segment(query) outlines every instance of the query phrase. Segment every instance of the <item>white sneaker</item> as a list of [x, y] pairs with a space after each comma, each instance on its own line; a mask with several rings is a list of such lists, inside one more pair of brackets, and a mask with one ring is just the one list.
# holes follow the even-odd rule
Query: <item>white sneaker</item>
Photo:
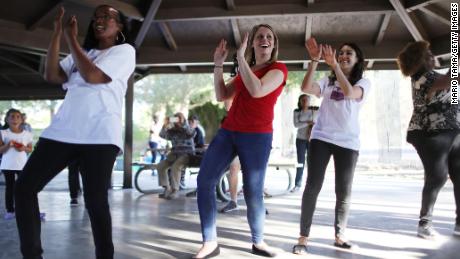
[[7, 212], [6, 214], [5, 212], [4, 219], [6, 220], [10, 220], [15, 218], [15, 213], [13, 212]]
[[424, 225], [419, 225], [418, 227], [417, 236], [426, 239], [433, 239], [437, 237], [439, 235], [437, 231], [435, 231], [432, 225], [428, 224]]

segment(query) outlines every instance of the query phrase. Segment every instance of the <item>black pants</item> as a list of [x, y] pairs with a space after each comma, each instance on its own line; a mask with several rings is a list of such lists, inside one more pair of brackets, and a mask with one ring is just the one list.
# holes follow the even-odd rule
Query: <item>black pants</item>
[[110, 185], [110, 179], [115, 159], [119, 149], [115, 145], [95, 144], [90, 145], [82, 144], [69, 144], [40, 138], [35, 148], [18, 179], [16, 183], [15, 199], [16, 203], [16, 217], [20, 241], [20, 247], [24, 258], [41, 258], [42, 250], [40, 235], [41, 229], [37, 195], [49, 181], [65, 168], [71, 161], [77, 160], [80, 166], [84, 190], [84, 199], [91, 223], [97, 258], [113, 258], [114, 249], [112, 241], [112, 233], [111, 218], [108, 200], [108, 189]]
[[300, 235], [309, 237], [313, 216], [318, 196], [323, 184], [327, 165], [332, 155], [334, 159], [335, 173], [335, 192], [336, 196], [335, 217], [335, 234], [338, 238], [343, 236], [347, 224], [348, 216], [354, 172], [359, 153], [358, 151], [345, 148], [316, 139], [312, 139], [309, 144], [308, 157], [308, 174], [306, 186], [302, 198], [300, 229]]
[[5, 203], [6, 211], [12, 213], [16, 212], [15, 211], [14, 202], [14, 193], [15, 189], [16, 175], [17, 175], [22, 171], [14, 170], [2, 170], [5, 180]]
[[433, 134], [429, 134], [421, 131], [409, 131], [406, 140], [414, 146], [423, 164], [425, 177], [422, 195], [422, 201], [420, 215], [420, 220], [419, 224], [431, 224], [433, 209], [439, 192], [447, 180], [448, 174], [453, 183], [455, 202], [456, 200], [456, 224], [460, 226], [460, 132], [453, 130]]
[[301, 187], [302, 183], [302, 179], [305, 163], [305, 156], [308, 149], [309, 140], [300, 139], [296, 138], [296, 142], [297, 162], [302, 165], [302, 167], [298, 167], [296, 171], [295, 184], [296, 187]]
[[75, 160], [68, 165], [68, 181], [70, 196], [71, 199], [75, 199], [78, 198], [78, 195], [81, 190], [80, 184], [79, 167], [78, 162], [79, 161]]

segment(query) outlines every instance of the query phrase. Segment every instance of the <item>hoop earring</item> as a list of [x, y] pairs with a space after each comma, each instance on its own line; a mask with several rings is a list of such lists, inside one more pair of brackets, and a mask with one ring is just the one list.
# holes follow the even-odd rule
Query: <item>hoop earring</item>
[[[121, 43], [125, 43], [126, 42], [126, 38], [122, 32], [123, 31], [119, 31], [119, 34], [121, 34], [122, 39]], [[117, 33], [117, 39], [116, 37], [117, 41], [119, 40], [118, 35]]]

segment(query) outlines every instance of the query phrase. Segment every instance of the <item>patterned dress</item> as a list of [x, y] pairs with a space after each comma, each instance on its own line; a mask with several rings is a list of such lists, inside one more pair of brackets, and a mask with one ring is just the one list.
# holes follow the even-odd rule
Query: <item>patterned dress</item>
[[430, 133], [434, 133], [447, 130], [460, 130], [460, 106], [451, 104], [451, 98], [450, 89], [439, 91], [429, 100], [426, 98], [428, 91], [432, 86], [434, 82], [441, 74], [434, 71], [429, 71], [420, 77], [418, 80], [412, 79], [412, 94], [414, 110], [409, 124], [408, 131], [414, 131], [418, 130]]

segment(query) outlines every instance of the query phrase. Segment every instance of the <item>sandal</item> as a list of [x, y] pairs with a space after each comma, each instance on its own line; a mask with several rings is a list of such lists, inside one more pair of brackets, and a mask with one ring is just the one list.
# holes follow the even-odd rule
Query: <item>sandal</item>
[[337, 239], [334, 243], [334, 246], [345, 249], [351, 249], [355, 247], [355, 244], [354, 244], [349, 241], [344, 241], [340, 240], [341, 242], [342, 243], [337, 242]]

